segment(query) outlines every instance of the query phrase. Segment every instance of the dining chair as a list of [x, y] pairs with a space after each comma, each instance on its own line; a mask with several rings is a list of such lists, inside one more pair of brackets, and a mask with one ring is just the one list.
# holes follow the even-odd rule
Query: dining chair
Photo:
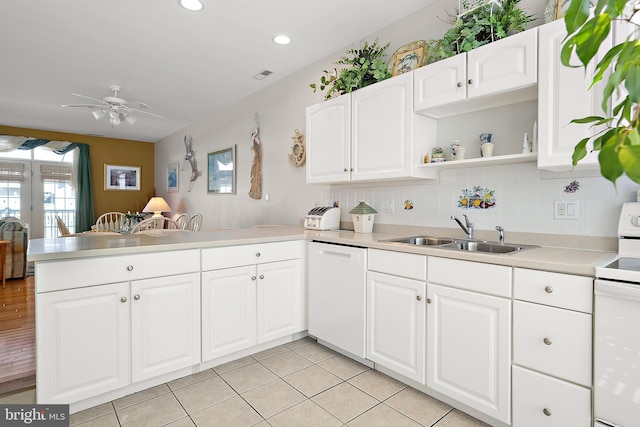
[[178, 214], [173, 217], [172, 219], [178, 224], [178, 228], [182, 229], [186, 229], [187, 225], [189, 221], [190, 217], [188, 213], [181, 213], [183, 214]]
[[96, 226], [95, 230], [98, 232], [105, 231], [116, 231], [121, 230], [124, 224], [125, 214], [120, 212], [108, 212], [99, 216], [96, 222]]
[[132, 234], [147, 230], [173, 229], [179, 229], [178, 224], [173, 219], [165, 217], [159, 218], [150, 218], [142, 221], [137, 224], [132, 228], [131, 233]]
[[69, 235], [71, 234], [68, 228], [60, 216], [56, 215], [55, 217], [59, 233], [60, 236], [64, 236]]
[[202, 226], [203, 218], [202, 214], [198, 213], [195, 213], [189, 220], [185, 229], [195, 232], [200, 230]]

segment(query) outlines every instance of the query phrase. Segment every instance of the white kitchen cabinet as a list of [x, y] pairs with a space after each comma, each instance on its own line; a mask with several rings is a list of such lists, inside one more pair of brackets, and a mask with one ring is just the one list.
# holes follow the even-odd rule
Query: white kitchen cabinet
[[301, 260], [301, 241], [284, 242], [204, 249], [202, 253], [202, 285], [202, 361], [208, 361], [241, 350], [304, 330], [304, 302]]
[[130, 376], [130, 328], [129, 315], [131, 308], [129, 300], [129, 285], [126, 281], [118, 283], [40, 294], [36, 296], [37, 318], [37, 403], [53, 404], [58, 403], [65, 404], [81, 400], [128, 385], [131, 381]]
[[417, 169], [425, 152], [426, 137], [435, 131], [434, 122], [428, 118], [417, 116], [413, 113], [413, 81], [411, 73], [406, 73], [307, 108], [307, 183], [322, 183], [398, 179], [416, 177], [433, 178], [435, 171]]
[[[200, 360], [200, 287], [198, 250], [167, 252], [162, 255], [144, 254], [127, 257], [112, 257], [103, 261], [117, 270], [101, 271], [101, 262], [95, 258], [43, 263], [39, 272], [70, 271], [66, 276], [43, 275], [37, 278], [37, 288], [51, 291], [36, 293], [38, 325], [37, 334], [37, 400], [42, 403], [73, 403], [150, 378], [198, 364]], [[161, 260], [166, 256], [180, 262], [167, 267], [153, 268], [155, 258]], [[78, 271], [70, 268], [79, 269], [86, 277], [86, 286], [76, 283], [79, 277]], [[154, 278], [158, 270], [175, 274]], [[117, 281], [127, 276], [137, 280]]]
[[[441, 61], [425, 66], [414, 71], [414, 108], [416, 112], [436, 118], [445, 117], [475, 110], [493, 107], [535, 98], [535, 92], [530, 90], [518, 92], [518, 89], [534, 87], [537, 81], [537, 32], [534, 28]], [[463, 105], [458, 103], [483, 97], [481, 102], [476, 103], [468, 102]], [[496, 95], [503, 95], [490, 99], [483, 98]]]
[[[598, 133], [601, 128], [595, 128], [588, 124], [570, 124], [571, 120], [595, 115], [600, 117], [604, 114], [601, 108], [604, 85], [598, 84], [591, 89], [594, 66], [590, 65], [586, 71], [582, 67], [576, 68], [565, 67], [560, 60], [562, 42], [567, 35], [564, 20], [558, 20], [539, 27], [539, 78], [538, 121], [538, 168], [555, 171], [572, 171], [572, 156], [575, 145], [583, 139]], [[585, 158], [578, 163], [576, 169], [591, 169], [598, 168], [597, 152], [589, 152]], [[606, 52], [611, 46], [610, 39], [603, 43], [601, 52]], [[591, 64], [596, 63], [601, 59], [601, 54], [597, 54]], [[572, 63], [578, 65], [579, 61], [574, 56]], [[602, 80], [606, 82], [606, 77]]]
[[[511, 299], [483, 294], [483, 282], [498, 281], [500, 277], [487, 278], [478, 273], [485, 264], [460, 261], [458, 265], [442, 258], [428, 257], [429, 279], [427, 286], [427, 387], [469, 406], [506, 424], [510, 424], [511, 368]], [[463, 275], [469, 287], [474, 286], [477, 291], [470, 291], [454, 288]], [[447, 275], [446, 268], [456, 268]], [[474, 264], [478, 267], [477, 272], [472, 268]]]
[[326, 243], [310, 242], [308, 246], [308, 268], [307, 277], [309, 289], [308, 308], [308, 330], [311, 335], [334, 346], [362, 359], [366, 358], [366, 281], [367, 249]]

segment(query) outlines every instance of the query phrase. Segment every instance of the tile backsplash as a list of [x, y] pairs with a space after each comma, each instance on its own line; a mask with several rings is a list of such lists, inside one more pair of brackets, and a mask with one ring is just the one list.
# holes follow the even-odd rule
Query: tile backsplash
[[[555, 174], [538, 170], [535, 163], [518, 164], [459, 169], [440, 170], [440, 179], [433, 181], [413, 181], [409, 183], [382, 183], [378, 186], [353, 184], [333, 186], [322, 195], [326, 204], [339, 201], [343, 221], [348, 221], [350, 217], [348, 213], [359, 201], [364, 201], [378, 211], [374, 222], [382, 224], [441, 227], [457, 227], [450, 217], [467, 214], [478, 230], [493, 230], [497, 224], [503, 226], [505, 230], [532, 233], [541, 233], [616, 237], [620, 207], [626, 201], [636, 201], [638, 185], [624, 177], [620, 178], [615, 186], [594, 172], [582, 172]], [[491, 190], [497, 203], [489, 209], [459, 208], [460, 194], [477, 187]], [[578, 200], [578, 219], [554, 219], [554, 200]], [[406, 200], [412, 201], [413, 209], [405, 209]], [[565, 191], [568, 187], [575, 192]]]

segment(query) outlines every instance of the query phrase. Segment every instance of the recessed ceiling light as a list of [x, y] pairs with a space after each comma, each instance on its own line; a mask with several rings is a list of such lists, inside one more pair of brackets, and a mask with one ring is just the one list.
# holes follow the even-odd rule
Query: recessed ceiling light
[[291, 40], [288, 36], [284, 35], [278, 35], [273, 38], [273, 40], [274, 42], [280, 45], [286, 45], [290, 43], [292, 41]]
[[204, 8], [204, 4], [199, 0], [179, 0], [179, 4], [184, 8], [191, 11], [200, 11]]

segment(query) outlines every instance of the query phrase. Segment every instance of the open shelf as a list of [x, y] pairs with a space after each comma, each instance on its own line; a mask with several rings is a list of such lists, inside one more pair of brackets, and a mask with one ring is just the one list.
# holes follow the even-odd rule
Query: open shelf
[[449, 169], [475, 167], [523, 163], [536, 162], [538, 153], [515, 154], [503, 155], [490, 157], [476, 158], [452, 161], [448, 161], [436, 163], [430, 163], [417, 165], [417, 168], [432, 169]]

